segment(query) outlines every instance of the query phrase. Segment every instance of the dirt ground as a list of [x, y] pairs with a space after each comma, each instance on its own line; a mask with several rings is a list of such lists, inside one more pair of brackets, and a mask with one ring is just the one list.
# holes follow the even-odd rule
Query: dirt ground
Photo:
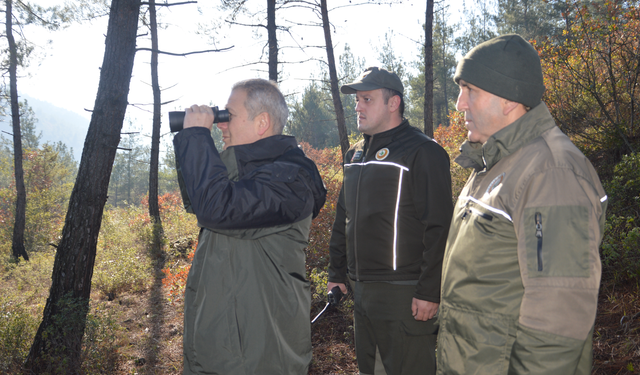
[[[127, 332], [128, 340], [120, 351], [126, 360], [118, 364], [118, 374], [182, 374], [182, 303], [171, 304], [168, 302], [160, 284], [156, 283], [152, 289], [142, 294], [125, 294], [105, 302], [119, 314], [122, 326]], [[623, 375], [640, 373], [640, 308], [639, 289], [637, 284], [603, 286], [601, 290], [594, 340], [594, 375]], [[309, 375], [340, 374], [357, 374], [353, 337], [352, 315], [348, 307], [342, 306], [338, 309], [330, 307], [318, 321], [312, 325], [313, 359], [309, 371]], [[324, 307], [324, 303], [318, 302], [312, 306], [311, 317], [315, 316]]]

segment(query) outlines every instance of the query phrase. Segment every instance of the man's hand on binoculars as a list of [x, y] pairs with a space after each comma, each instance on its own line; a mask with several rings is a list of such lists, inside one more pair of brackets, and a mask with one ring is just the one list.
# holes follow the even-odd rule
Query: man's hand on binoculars
[[183, 127], [184, 129], [192, 127], [205, 127], [211, 130], [213, 125], [214, 117], [213, 111], [211, 107], [206, 105], [192, 105], [191, 107], [187, 108], [185, 112], [184, 125]]

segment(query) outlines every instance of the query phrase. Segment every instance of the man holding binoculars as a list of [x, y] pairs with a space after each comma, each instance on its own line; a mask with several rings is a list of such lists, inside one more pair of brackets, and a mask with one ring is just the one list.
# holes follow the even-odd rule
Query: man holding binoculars
[[188, 278], [185, 294], [184, 346], [184, 374], [218, 373], [223, 374], [306, 374], [311, 359], [309, 282], [305, 278], [305, 253], [312, 217], [316, 217], [325, 201], [326, 190], [314, 163], [303, 154], [294, 137], [281, 135], [289, 113], [284, 98], [275, 83], [262, 79], [251, 79], [235, 83], [226, 106], [229, 115], [227, 121], [217, 123], [223, 135], [224, 151], [219, 154], [209, 133], [216, 119], [213, 108], [195, 105], [185, 110], [184, 127], [174, 138], [176, 156], [183, 182], [182, 187], [201, 228], [198, 245]]

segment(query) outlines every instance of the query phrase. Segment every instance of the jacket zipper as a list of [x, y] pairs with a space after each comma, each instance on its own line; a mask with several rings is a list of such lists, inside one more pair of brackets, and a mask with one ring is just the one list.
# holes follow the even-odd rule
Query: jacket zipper
[[[356, 272], [356, 281], [359, 281], [358, 248], [358, 242], [357, 227], [358, 219], [357, 219], [359, 211], [359, 201], [360, 197], [358, 196], [356, 199], [355, 215], [354, 220], [356, 224], [354, 227], [354, 253]], [[363, 166], [360, 166], [356, 191], [359, 196], [359, 189], [360, 185]]]
[[537, 242], [537, 254], [538, 270], [539, 272], [543, 270], [542, 249], [543, 238], [542, 229], [542, 216], [540, 212], [535, 212], [535, 223]]
[[[360, 281], [359, 277], [358, 254], [358, 248], [357, 241], [358, 237], [357, 232], [357, 223], [354, 229], [354, 252], [356, 271], [356, 281]], [[365, 142], [365, 146], [367, 149], [362, 160], [362, 164], [367, 161], [367, 155], [371, 149], [370, 145], [373, 143], [373, 136], [371, 136], [368, 146]], [[359, 195], [362, 172], [364, 167], [365, 166], [361, 165], [360, 167], [357, 184], [356, 193]], [[358, 221], [359, 205], [359, 196], [358, 196], [356, 200], [355, 215], [354, 220], [356, 224]]]

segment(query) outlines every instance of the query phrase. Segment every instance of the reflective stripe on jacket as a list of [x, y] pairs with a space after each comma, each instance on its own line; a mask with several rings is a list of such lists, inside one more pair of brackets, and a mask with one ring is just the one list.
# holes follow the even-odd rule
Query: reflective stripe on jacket
[[452, 211], [450, 167], [448, 155], [444, 148], [405, 121], [396, 128], [371, 136], [365, 135], [365, 139], [351, 147], [344, 158], [344, 177], [330, 244], [330, 254], [329, 281], [344, 283], [348, 274], [353, 281], [417, 281], [415, 297], [419, 299], [439, 303], [442, 258]]

